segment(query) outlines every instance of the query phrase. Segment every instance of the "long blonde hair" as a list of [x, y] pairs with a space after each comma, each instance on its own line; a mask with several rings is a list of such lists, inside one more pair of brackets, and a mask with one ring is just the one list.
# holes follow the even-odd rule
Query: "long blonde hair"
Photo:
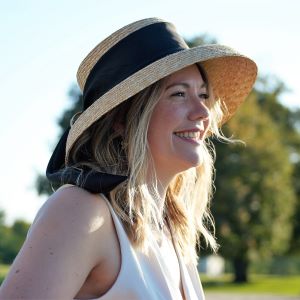
[[[161, 234], [160, 225], [167, 222], [171, 230], [173, 238], [185, 260], [196, 262], [197, 258], [196, 246], [199, 240], [201, 234], [208, 245], [216, 251], [217, 246], [214, 235], [214, 223], [209, 210], [210, 201], [213, 193], [214, 157], [215, 153], [211, 142], [207, 138], [201, 149], [203, 162], [200, 166], [188, 170], [177, 175], [168, 187], [164, 204], [164, 210], [160, 212], [155, 197], [157, 190], [157, 184], [149, 185], [147, 181], [147, 171], [151, 165], [151, 155], [147, 139], [148, 128], [153, 109], [157, 103], [162, 92], [164, 79], [162, 79], [121, 104], [106, 114], [83, 133], [74, 146], [70, 154], [69, 167], [87, 167], [94, 170], [115, 174], [127, 175], [128, 179], [110, 192], [109, 197], [115, 211], [123, 222], [126, 231], [131, 241], [134, 246], [147, 251], [151, 233]], [[218, 130], [225, 111], [220, 100], [214, 99], [204, 70], [198, 66], [204, 81], [208, 84], [209, 96], [207, 103], [210, 110], [211, 119], [210, 134], [222, 140], [229, 140]], [[125, 130], [121, 133], [116, 129], [118, 124], [123, 125]]]

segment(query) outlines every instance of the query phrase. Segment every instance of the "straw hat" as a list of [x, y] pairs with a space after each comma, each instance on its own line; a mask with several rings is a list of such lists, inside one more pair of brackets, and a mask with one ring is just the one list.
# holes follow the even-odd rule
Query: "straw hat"
[[[47, 168], [47, 177], [52, 181], [57, 181], [61, 179], [59, 170], [63, 168], [68, 160], [68, 156], [72, 147], [84, 131], [105, 114], [121, 103], [157, 81], [187, 66], [198, 63], [205, 69], [210, 84], [216, 97], [220, 98], [225, 104], [228, 110], [220, 125], [227, 121], [236, 111], [238, 107], [244, 100], [251, 90], [257, 75], [257, 68], [255, 63], [247, 57], [228, 47], [215, 44], [189, 48], [183, 39], [177, 32], [173, 24], [157, 18], [149, 18], [132, 23], [118, 30], [96, 46], [86, 57], [79, 66], [77, 74], [78, 83], [83, 93], [83, 112], [64, 134], [53, 153]], [[68, 174], [69, 178], [77, 178], [77, 183], [79, 174]], [[118, 181], [123, 181], [125, 177], [121, 176]], [[99, 183], [103, 185], [103, 180], [93, 184]]]

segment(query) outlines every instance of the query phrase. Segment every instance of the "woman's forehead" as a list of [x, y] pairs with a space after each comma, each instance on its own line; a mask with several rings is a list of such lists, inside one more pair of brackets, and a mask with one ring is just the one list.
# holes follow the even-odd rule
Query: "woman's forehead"
[[173, 73], [165, 78], [164, 82], [165, 88], [168, 88], [172, 86], [178, 85], [182, 85], [188, 87], [190, 83], [196, 84], [199, 85], [199, 88], [203, 88], [207, 86], [202, 77], [199, 69], [197, 65], [193, 65], [189, 66], [182, 69], [178, 71]]

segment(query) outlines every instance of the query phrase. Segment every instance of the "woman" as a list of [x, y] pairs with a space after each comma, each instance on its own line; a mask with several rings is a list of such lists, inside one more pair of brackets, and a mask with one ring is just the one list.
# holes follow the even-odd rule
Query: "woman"
[[159, 19], [151, 18], [132, 23], [114, 33], [94, 48], [79, 66], [77, 77], [84, 99], [83, 112], [72, 119], [70, 128], [63, 135], [52, 156], [47, 168], [47, 176], [52, 181], [66, 183], [49, 198], [40, 210], [29, 232], [25, 242], [0, 290], [0, 299], [146, 299], [205, 299], [196, 269], [197, 254], [195, 249], [200, 233], [208, 245], [216, 250], [216, 241], [206, 226], [214, 227], [208, 209], [212, 188], [213, 164], [213, 152], [208, 140], [211, 135], [227, 141], [218, 128], [231, 117], [250, 91], [255, 80], [257, 70], [254, 62], [230, 48], [218, 45], [206, 45], [190, 49], [176, 31], [173, 25]]

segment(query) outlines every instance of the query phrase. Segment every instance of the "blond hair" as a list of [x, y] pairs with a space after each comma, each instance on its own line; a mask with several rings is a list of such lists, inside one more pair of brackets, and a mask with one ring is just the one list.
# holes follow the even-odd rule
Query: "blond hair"
[[[214, 157], [215, 153], [212, 145], [207, 138], [201, 147], [201, 154], [204, 162], [199, 166], [185, 171], [177, 175], [168, 187], [164, 204], [164, 210], [160, 212], [155, 195], [157, 195], [157, 184], [151, 185], [147, 182], [147, 171], [152, 166], [151, 155], [147, 139], [148, 127], [153, 110], [162, 92], [164, 79], [162, 79], [121, 104], [106, 114], [85, 131], [73, 147], [70, 155], [69, 166], [78, 168], [87, 167], [93, 170], [115, 174], [127, 175], [128, 179], [110, 192], [109, 197], [116, 213], [123, 222], [126, 231], [133, 245], [147, 252], [149, 237], [154, 233], [161, 234], [160, 225], [166, 221], [170, 228], [174, 240], [186, 261], [192, 260], [195, 264], [197, 257], [196, 246], [199, 241], [199, 232], [207, 243], [212, 249], [216, 250], [217, 246], [214, 235], [214, 223], [209, 210], [209, 206], [213, 191]], [[227, 141], [219, 129], [225, 110], [220, 101], [213, 98], [212, 92], [204, 70], [199, 66], [201, 74], [209, 89], [209, 98], [207, 102], [211, 117], [210, 134]], [[121, 133], [116, 129], [118, 124], [124, 125], [124, 131]]]

